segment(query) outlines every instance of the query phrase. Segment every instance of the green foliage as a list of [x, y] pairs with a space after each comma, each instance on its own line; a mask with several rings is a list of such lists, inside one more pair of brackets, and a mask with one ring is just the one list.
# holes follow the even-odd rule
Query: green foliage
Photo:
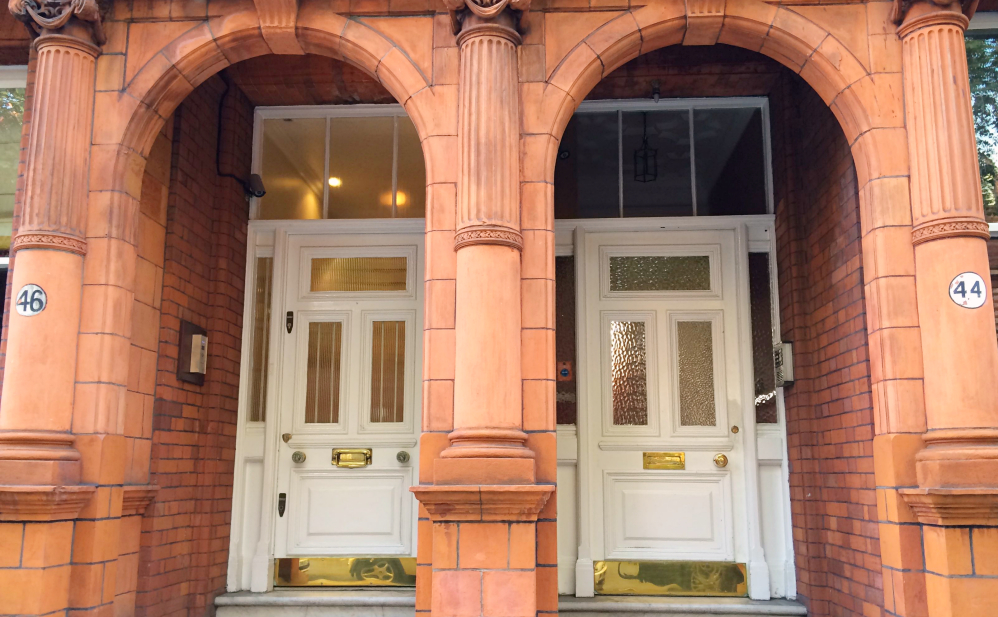
[[985, 214], [988, 220], [998, 220], [998, 203], [996, 203], [996, 183], [998, 183], [998, 123], [998, 37], [989, 36], [976, 38], [967, 38], [966, 44], [971, 93], [976, 132], [982, 192], [984, 201]]

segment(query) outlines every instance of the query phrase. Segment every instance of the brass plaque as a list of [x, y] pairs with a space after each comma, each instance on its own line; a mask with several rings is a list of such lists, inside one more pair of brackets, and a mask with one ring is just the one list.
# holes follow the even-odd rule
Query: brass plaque
[[342, 587], [367, 587], [378, 586], [411, 587], [415, 585], [416, 571], [416, 559], [411, 557], [366, 557], [357, 557], [279, 558], [275, 560], [274, 583], [276, 587], [306, 587], [319, 586]]
[[713, 596], [742, 597], [747, 596], [747, 578], [745, 564], [725, 562], [685, 561], [643, 561], [635, 562], [613, 561], [596, 561], [594, 567], [595, 594], [604, 595], [692, 596]]
[[339, 448], [332, 450], [332, 464], [338, 467], [349, 468], [356, 468], [365, 467], [372, 463], [372, 451], [370, 448], [362, 449], [357, 449]]
[[685, 470], [685, 452], [643, 452], [643, 468], [647, 470]]

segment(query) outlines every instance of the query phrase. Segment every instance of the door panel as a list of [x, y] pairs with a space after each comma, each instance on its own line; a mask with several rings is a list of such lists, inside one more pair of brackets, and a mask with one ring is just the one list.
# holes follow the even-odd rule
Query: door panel
[[[283, 315], [291, 330], [282, 331], [282, 377], [280, 383], [280, 443], [278, 449], [278, 491], [285, 494], [286, 511], [276, 519], [275, 557], [415, 555], [415, 506], [409, 489], [414, 481], [413, 465], [418, 459], [417, 443], [421, 401], [415, 394], [421, 376], [422, 284], [423, 235], [402, 234], [302, 235], [288, 235]], [[336, 461], [333, 456], [337, 448], [358, 451], [354, 463]]]
[[[734, 524], [747, 514], [742, 473], [745, 464], [740, 438], [731, 427], [743, 424], [743, 410], [752, 406], [745, 398], [741, 354], [740, 296], [736, 278], [747, 256], [739, 253], [736, 229], [716, 230], [588, 233], [577, 229], [581, 305], [578, 336], [588, 338], [580, 359], [580, 391], [584, 392], [580, 421], [586, 425], [586, 438], [580, 445], [589, 461], [581, 492], [593, 562], [612, 560], [673, 561], [748, 561], [744, 525]], [[644, 468], [643, 453], [684, 463], [665, 469]], [[713, 461], [721, 453], [727, 458], [723, 468]]]

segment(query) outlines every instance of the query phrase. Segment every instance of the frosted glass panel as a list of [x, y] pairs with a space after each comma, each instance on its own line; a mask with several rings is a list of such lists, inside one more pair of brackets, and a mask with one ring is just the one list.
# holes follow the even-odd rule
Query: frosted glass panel
[[272, 281], [272, 257], [261, 257], [256, 259], [256, 278], [255, 282], [252, 341], [252, 352], [250, 372], [250, 399], [248, 421], [258, 422], [266, 420], [265, 407], [267, 388], [267, 370]]
[[776, 399], [775, 371], [773, 353], [773, 335], [771, 302], [772, 294], [769, 267], [769, 255], [765, 253], [754, 253], [749, 255], [749, 271], [752, 332], [756, 419], [757, 423], [778, 423]]
[[677, 363], [678, 367], [680, 406], [680, 425], [685, 426], [716, 426], [716, 420], [712, 327], [712, 323], [708, 321], [679, 321], [676, 333], [678, 353]]
[[629, 425], [647, 425], [648, 417], [646, 343], [646, 324], [641, 322], [610, 321], [612, 398], [613, 424], [618, 426]]
[[374, 423], [387, 423], [402, 422], [404, 418], [405, 348], [405, 321], [373, 321], [372, 346], [371, 401], [370, 420]]
[[308, 364], [307, 369], [305, 422], [312, 424], [336, 424], [339, 420], [340, 383], [342, 336], [342, 322], [314, 322], [309, 324], [308, 345]]
[[709, 291], [711, 282], [710, 271], [710, 258], [706, 256], [611, 256], [609, 260], [610, 280], [610, 290], [616, 292], [647, 291]]
[[316, 258], [311, 260], [311, 292], [406, 291], [407, 259], [403, 257], [352, 257], [350, 258]]

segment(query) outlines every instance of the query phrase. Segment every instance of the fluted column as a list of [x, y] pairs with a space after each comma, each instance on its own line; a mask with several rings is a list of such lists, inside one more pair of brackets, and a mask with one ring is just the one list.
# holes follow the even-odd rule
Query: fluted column
[[457, 268], [456, 299], [456, 346], [454, 431], [450, 435], [451, 447], [442, 454], [443, 458], [473, 459], [459, 464], [438, 466], [439, 481], [458, 482], [477, 466], [489, 465], [490, 474], [499, 471], [484, 459], [523, 459], [506, 463], [503, 468], [510, 476], [505, 481], [533, 482], [533, 453], [524, 447], [526, 436], [522, 429], [520, 330], [520, 252], [522, 248], [519, 209], [519, 110], [516, 48], [521, 38], [508, 22], [466, 23], [459, 37], [460, 57], [458, 145], [458, 205], [455, 244]]
[[505, 0], [447, 0], [456, 26], [460, 60], [458, 118], [456, 253], [454, 416], [448, 446], [433, 463], [433, 483], [412, 488], [432, 521], [432, 569], [429, 607], [433, 616], [532, 616], [537, 613], [536, 520], [555, 487], [536, 484], [534, 452], [527, 448], [522, 416], [521, 291], [520, 169], [519, 164], [520, 122], [517, 47], [521, 41], [515, 26], [525, 1], [512, 6]]
[[910, 163], [910, 179], [918, 308], [923, 350], [925, 400], [927, 427], [926, 448], [918, 457], [919, 484], [925, 487], [998, 486], [998, 351], [991, 294], [984, 284], [975, 292], [969, 278], [963, 289], [972, 305], [978, 291], [985, 298], [980, 308], [966, 308], [950, 299], [950, 285], [960, 273], [977, 273], [985, 283], [990, 280], [986, 244], [989, 229], [984, 220], [964, 38], [968, 20], [960, 11], [960, 5], [940, 6], [924, 1], [911, 7], [898, 32], [903, 41], [903, 77]]
[[[22, 217], [10, 250], [17, 253], [12, 283], [13, 303], [10, 317], [0, 422], [0, 485], [38, 486], [37, 494], [60, 494], [63, 503], [69, 493], [78, 493], [81, 500], [92, 488], [71, 489], [80, 481], [80, 454], [74, 448], [71, 432], [82, 287], [90, 149], [94, 94], [95, 61], [100, 48], [95, 44], [101, 37], [95, 2], [73, 6], [67, 3], [41, 18], [28, 7], [11, 5], [15, 15], [30, 24], [38, 36], [33, 43], [37, 56], [26, 163]], [[35, 315], [25, 315], [17, 309], [20, 294], [26, 285], [35, 285], [44, 290], [48, 305]], [[72, 518], [66, 511], [45, 514], [36, 495], [35, 511], [19, 514], [17, 504], [0, 510], [1, 518]], [[24, 503], [27, 489], [16, 491]], [[5, 501], [12, 492], [0, 490]]]

